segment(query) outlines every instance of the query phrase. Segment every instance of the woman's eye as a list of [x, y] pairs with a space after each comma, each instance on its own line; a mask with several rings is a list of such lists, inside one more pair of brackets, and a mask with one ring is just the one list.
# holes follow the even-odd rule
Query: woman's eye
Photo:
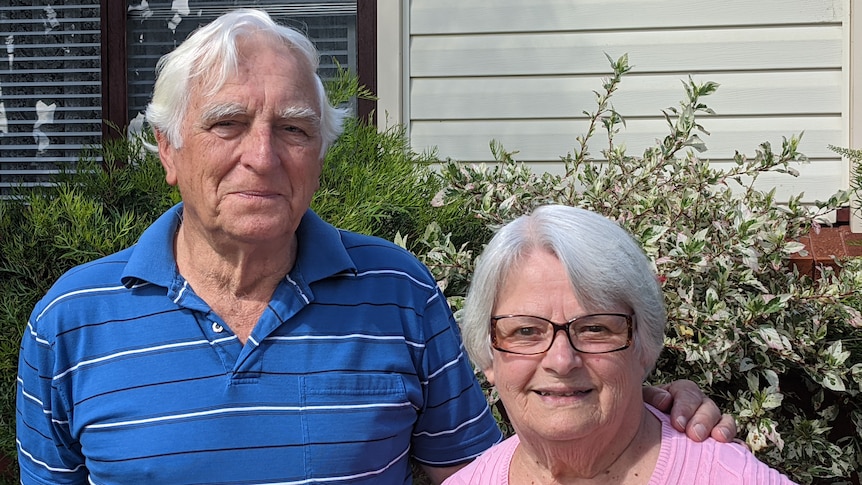
[[609, 332], [608, 328], [603, 326], [597, 325], [591, 325], [580, 328], [580, 333], [585, 334], [603, 334]]
[[531, 326], [519, 327], [515, 332], [514, 335], [520, 337], [533, 337], [538, 335], [542, 332], [539, 328]]

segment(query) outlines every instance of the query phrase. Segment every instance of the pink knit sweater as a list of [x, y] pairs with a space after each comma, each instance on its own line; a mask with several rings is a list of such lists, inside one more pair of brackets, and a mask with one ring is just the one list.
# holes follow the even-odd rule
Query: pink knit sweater
[[[709, 439], [702, 443], [694, 442], [672, 427], [668, 416], [647, 405], [645, 406], [662, 421], [662, 438], [660, 455], [648, 485], [683, 484], [714, 485], [785, 485], [796, 483], [760, 461], [742, 445], [722, 443]], [[443, 485], [509, 485], [509, 467], [514, 453], [520, 441], [516, 435], [487, 451], [473, 462], [446, 480]]]

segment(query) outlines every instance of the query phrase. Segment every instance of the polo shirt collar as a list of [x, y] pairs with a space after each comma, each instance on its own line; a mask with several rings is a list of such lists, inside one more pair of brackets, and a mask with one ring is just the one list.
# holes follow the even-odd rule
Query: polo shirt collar
[[133, 249], [121, 277], [121, 281], [125, 286], [130, 287], [141, 282], [147, 282], [168, 288], [177, 280], [178, 272], [174, 255], [174, 237], [182, 219], [182, 203], [179, 203], [164, 213], [143, 232]]
[[303, 217], [297, 230], [297, 243], [298, 251], [295, 265], [290, 274], [299, 273], [308, 284], [345, 272], [356, 272], [356, 266], [344, 245], [341, 231], [324, 221], [309, 208]]

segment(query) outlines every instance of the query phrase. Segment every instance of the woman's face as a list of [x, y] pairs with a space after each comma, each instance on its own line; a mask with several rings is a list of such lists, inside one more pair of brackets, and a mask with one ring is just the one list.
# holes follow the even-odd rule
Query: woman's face
[[[644, 369], [639, 363], [633, 348], [607, 354], [583, 354], [573, 349], [563, 332], [559, 332], [547, 353], [536, 355], [517, 355], [494, 350], [491, 367], [484, 370], [486, 376], [496, 387], [514, 427], [523, 440], [533, 437], [547, 441], [568, 440], [595, 436], [596, 430], [610, 433], [624, 425], [638, 426], [643, 408], [641, 388]], [[492, 315], [519, 314], [538, 316], [559, 323], [587, 314], [573, 292], [566, 271], [557, 257], [546, 250], [535, 250], [512, 269], [499, 293]], [[626, 307], [600, 308], [601, 312], [630, 313]]]

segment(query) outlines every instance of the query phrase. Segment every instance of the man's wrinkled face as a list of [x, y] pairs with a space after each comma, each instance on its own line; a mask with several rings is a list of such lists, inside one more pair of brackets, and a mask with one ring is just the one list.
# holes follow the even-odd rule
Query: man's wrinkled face
[[321, 170], [320, 100], [317, 94], [315, 76], [308, 64], [282, 44], [259, 35], [239, 41], [239, 68], [214, 95], [204, 95], [201, 86], [192, 86], [190, 104], [181, 128], [183, 147], [173, 147], [162, 134], [158, 134], [159, 151], [168, 183], [178, 186], [184, 202], [184, 226], [213, 240], [253, 243], [277, 242], [291, 238], [318, 187]]

